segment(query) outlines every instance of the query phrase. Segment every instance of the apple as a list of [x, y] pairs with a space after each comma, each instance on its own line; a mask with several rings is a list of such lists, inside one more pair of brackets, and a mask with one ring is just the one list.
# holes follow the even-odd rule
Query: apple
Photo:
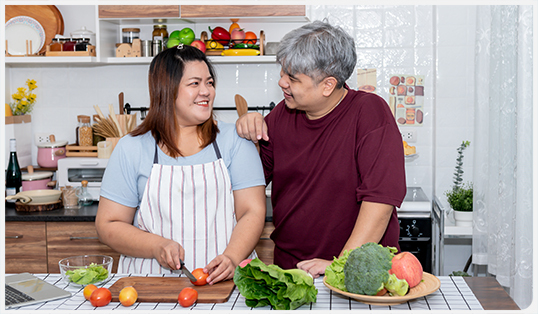
[[190, 45], [199, 49], [200, 50], [204, 53], [205, 53], [206, 49], [205, 43], [200, 40], [194, 40]]
[[171, 33], [170, 34], [168, 38], [179, 38], [180, 36], [179, 37], [180, 33], [180, 30], [175, 30]]
[[195, 39], [195, 35], [194, 31], [190, 28], [186, 27], [179, 31], [179, 37], [180, 42], [186, 45], [190, 45], [194, 40]]
[[241, 43], [245, 38], [245, 33], [243, 29], [238, 28], [234, 28], [231, 33], [231, 37], [232, 43]]
[[423, 274], [423, 268], [419, 260], [412, 253], [408, 252], [402, 252], [392, 257], [392, 267], [389, 271], [389, 274], [395, 274], [398, 279], [405, 279], [409, 285], [409, 288], [415, 287], [417, 285], [421, 282]]
[[166, 48], [171, 48], [180, 44], [181, 43], [179, 38], [170, 38], [169, 36], [166, 46], [168, 47]]

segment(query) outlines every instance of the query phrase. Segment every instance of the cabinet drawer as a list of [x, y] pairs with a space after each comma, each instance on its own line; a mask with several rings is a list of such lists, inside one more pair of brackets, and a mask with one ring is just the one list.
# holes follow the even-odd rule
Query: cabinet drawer
[[47, 222], [48, 270], [51, 273], [60, 273], [58, 263], [61, 259], [72, 256], [83, 255], [108, 255], [114, 257], [113, 272], [117, 272], [117, 267], [120, 254], [116, 252], [108, 246], [99, 241], [94, 222]]
[[193, 18], [216, 17], [257, 17], [280, 16], [305, 16], [305, 5], [181, 5], [181, 18]]
[[47, 258], [46, 235], [46, 226], [45, 222], [5, 222], [5, 273], [12, 273], [28, 272], [32, 273], [47, 273]]
[[179, 5], [99, 5], [98, 12], [99, 18], [159, 18], [172, 17], [179, 18]]

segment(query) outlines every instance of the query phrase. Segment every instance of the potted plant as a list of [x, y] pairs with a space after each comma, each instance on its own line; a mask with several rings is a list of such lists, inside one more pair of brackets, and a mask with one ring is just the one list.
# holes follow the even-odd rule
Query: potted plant
[[453, 188], [445, 193], [449, 204], [454, 211], [454, 218], [457, 226], [472, 226], [473, 206], [473, 187], [472, 183], [464, 184], [462, 176], [464, 172], [462, 167], [463, 165], [463, 150], [470, 145], [470, 141], [463, 141], [461, 145], [457, 148], [458, 155], [456, 162], [453, 185]]

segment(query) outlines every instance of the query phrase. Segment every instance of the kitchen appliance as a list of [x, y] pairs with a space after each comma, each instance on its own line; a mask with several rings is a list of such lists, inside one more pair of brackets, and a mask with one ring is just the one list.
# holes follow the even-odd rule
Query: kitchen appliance
[[433, 249], [432, 242], [432, 227], [431, 204], [421, 187], [407, 187], [407, 193], [401, 206], [397, 210], [400, 227], [400, 234], [399, 243], [401, 251], [408, 251], [414, 254], [422, 264], [424, 272], [432, 273], [433, 258], [432, 253]]
[[61, 187], [69, 186], [76, 187], [82, 186], [82, 181], [88, 181], [87, 190], [91, 195], [93, 200], [99, 200], [100, 189], [103, 176], [109, 159], [103, 159], [87, 157], [70, 157], [68, 158], [60, 159], [58, 162], [58, 169], [57, 173], [58, 185]]

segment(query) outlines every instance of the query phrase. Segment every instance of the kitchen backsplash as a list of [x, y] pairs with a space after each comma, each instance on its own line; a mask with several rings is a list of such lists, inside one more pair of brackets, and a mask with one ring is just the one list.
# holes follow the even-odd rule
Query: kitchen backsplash
[[[462, 140], [472, 140], [473, 118], [473, 100], [472, 96], [475, 6], [343, 6], [315, 5], [306, 7], [310, 20], [327, 18], [331, 23], [340, 25], [356, 39], [358, 56], [358, 69], [375, 68], [377, 72], [377, 93], [388, 101], [391, 76], [395, 74], [419, 75], [424, 77], [424, 120], [421, 126], [401, 127], [401, 131], [414, 130], [418, 141], [409, 144], [417, 147], [418, 157], [406, 160], [407, 186], [421, 186], [430, 199], [435, 192], [438, 196], [450, 186], [453, 168], [455, 164], [456, 148]], [[76, 116], [81, 114], [90, 115], [96, 114], [93, 106], [97, 105], [107, 114], [109, 103], [118, 111], [118, 93], [123, 92], [127, 103], [134, 107], [146, 107], [150, 104], [147, 83], [148, 64], [92, 66], [73, 66], [68, 64], [61, 66], [6, 67], [6, 103], [14, 89], [31, 77], [38, 83], [37, 100], [32, 117], [32, 128], [34, 133], [54, 133], [57, 139], [66, 140], [73, 144], [75, 138]], [[250, 106], [268, 106], [270, 102], [278, 103], [282, 98], [282, 93], [278, 85], [280, 66], [270, 63], [256, 64], [216, 64], [217, 78], [217, 94], [215, 107], [234, 107], [234, 94], [241, 94]], [[95, 31], [95, 10], [93, 6], [71, 6], [62, 5], [58, 6], [63, 15], [66, 34], [83, 26]], [[307, 22], [285, 23], [266, 23], [254, 26], [264, 30], [269, 41], [278, 41], [286, 32]], [[237, 116], [235, 111], [216, 111], [220, 120], [234, 122]], [[348, 82], [349, 87], [357, 88], [356, 72]], [[472, 158], [472, 147], [466, 155], [466, 167], [470, 166]], [[33, 164], [37, 164], [37, 148], [33, 144], [32, 151]], [[80, 10], [85, 10], [83, 19], [79, 20]], [[465, 171], [469, 177], [472, 173], [472, 168]]]

